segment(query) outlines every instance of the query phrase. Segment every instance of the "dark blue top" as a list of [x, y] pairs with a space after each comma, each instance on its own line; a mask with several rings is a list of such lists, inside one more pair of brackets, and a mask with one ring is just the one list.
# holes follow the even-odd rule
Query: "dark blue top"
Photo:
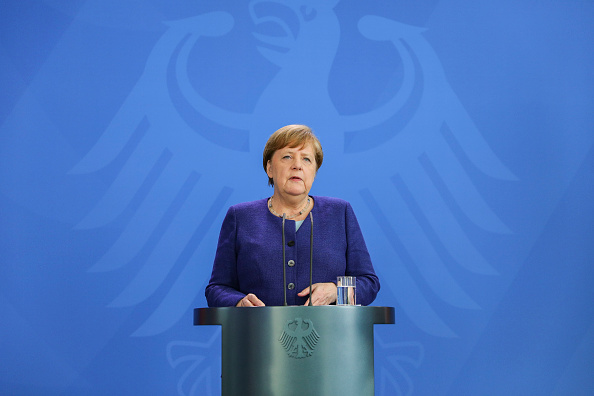
[[[266, 199], [256, 201], [238, 204], [229, 208], [222, 225], [211, 278], [205, 292], [209, 307], [235, 306], [246, 294], [253, 293], [267, 305], [284, 305], [282, 255], [282, 219], [269, 212]], [[357, 304], [368, 305], [374, 300], [380, 288], [379, 280], [375, 273], [356, 217], [350, 204], [343, 200], [326, 197], [313, 197], [314, 203], [312, 212], [314, 224], [313, 283], [335, 282], [338, 275], [356, 276]], [[309, 215], [296, 232], [294, 220], [285, 220], [286, 261], [294, 260], [295, 266], [286, 265], [286, 283], [295, 285], [292, 289], [287, 288], [287, 305], [303, 305], [308, 297], [298, 297], [297, 293], [309, 286], [311, 221]]]

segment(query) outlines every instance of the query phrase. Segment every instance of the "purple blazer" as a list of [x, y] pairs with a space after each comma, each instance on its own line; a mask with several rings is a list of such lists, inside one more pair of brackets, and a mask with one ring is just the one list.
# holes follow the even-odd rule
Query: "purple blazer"
[[[267, 305], [284, 305], [282, 255], [282, 219], [269, 212], [266, 199], [256, 201], [238, 204], [230, 207], [222, 224], [211, 278], [205, 292], [209, 307], [235, 306], [246, 294], [253, 293]], [[314, 224], [313, 259], [313, 283], [335, 282], [338, 275], [357, 276], [356, 292], [358, 304], [367, 305], [373, 302], [380, 288], [379, 280], [374, 271], [367, 248], [356, 217], [350, 204], [343, 200], [326, 197], [313, 197], [314, 203], [312, 212]], [[294, 220], [285, 220], [285, 239], [287, 298], [288, 305], [303, 305], [308, 298], [296, 296], [299, 292], [309, 286], [310, 260], [310, 241], [311, 223], [309, 215], [296, 233]]]

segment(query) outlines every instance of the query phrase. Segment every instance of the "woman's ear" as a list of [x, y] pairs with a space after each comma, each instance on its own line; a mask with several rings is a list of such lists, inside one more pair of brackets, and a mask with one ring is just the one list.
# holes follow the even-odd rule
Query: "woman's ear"
[[272, 168], [271, 161], [269, 160], [268, 159], [267, 164], [266, 172], [269, 178], [272, 178], [271, 170]]

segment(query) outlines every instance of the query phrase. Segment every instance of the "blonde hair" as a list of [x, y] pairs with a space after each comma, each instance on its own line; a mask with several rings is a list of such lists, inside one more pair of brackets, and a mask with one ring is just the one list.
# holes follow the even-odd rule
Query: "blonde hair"
[[[269, 138], [264, 148], [263, 155], [263, 166], [265, 171], [267, 171], [267, 165], [276, 151], [285, 147], [295, 148], [298, 147], [302, 147], [310, 143], [314, 150], [314, 155], [316, 163], [316, 172], [321, 167], [323, 160], [323, 150], [320, 142], [311, 129], [305, 125], [287, 125], [274, 132]], [[274, 181], [269, 176], [268, 185], [274, 186]]]

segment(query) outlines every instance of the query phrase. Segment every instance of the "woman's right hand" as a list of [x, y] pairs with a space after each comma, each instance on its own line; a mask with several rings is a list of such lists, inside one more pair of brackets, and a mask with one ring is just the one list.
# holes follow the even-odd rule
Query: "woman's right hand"
[[265, 305], [255, 294], [249, 293], [237, 303], [236, 307], [246, 307], [261, 306], [265, 306]]

